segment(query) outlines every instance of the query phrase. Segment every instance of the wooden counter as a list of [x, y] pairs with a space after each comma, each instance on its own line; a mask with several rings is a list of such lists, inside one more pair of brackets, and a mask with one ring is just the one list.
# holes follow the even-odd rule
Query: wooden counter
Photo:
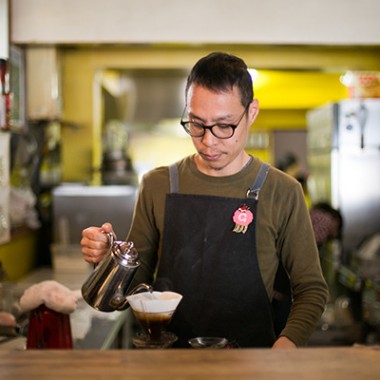
[[376, 380], [380, 379], [380, 350], [375, 348], [357, 347], [347, 348], [308, 348], [288, 350], [257, 349], [195, 350], [154, 350], [66, 351], [0, 351], [0, 376], [1, 380], [12, 379], [52, 379], [56, 380], [63, 379], [109, 379], [158, 380], [175, 379], [188, 380], [216, 379], [285, 380], [336, 380], [341, 379], [348, 380], [355, 379]]

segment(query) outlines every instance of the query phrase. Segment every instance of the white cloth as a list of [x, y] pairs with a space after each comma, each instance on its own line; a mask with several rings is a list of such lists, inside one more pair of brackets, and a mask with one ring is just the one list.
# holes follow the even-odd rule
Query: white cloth
[[53, 280], [48, 280], [33, 285], [25, 290], [19, 301], [21, 310], [26, 311], [34, 310], [35, 309], [42, 304], [52, 310], [66, 314], [70, 314], [76, 309], [78, 301], [81, 297], [80, 291], [73, 291]]

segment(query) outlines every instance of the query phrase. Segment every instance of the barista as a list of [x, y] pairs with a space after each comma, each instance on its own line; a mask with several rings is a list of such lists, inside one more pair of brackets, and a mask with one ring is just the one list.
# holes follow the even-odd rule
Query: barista
[[[316, 244], [301, 186], [296, 180], [244, 151], [250, 127], [258, 115], [259, 105], [253, 94], [252, 82], [245, 63], [238, 57], [223, 53], [212, 53], [198, 61], [189, 75], [186, 88], [186, 105], [180, 122], [191, 138], [197, 153], [187, 157], [169, 167], [159, 167], [146, 174], [141, 183], [133, 221], [128, 239], [133, 241], [142, 259], [142, 264], [136, 275], [136, 282], [154, 283], [155, 290], [170, 290], [182, 294], [183, 298], [174, 316], [170, 328], [179, 338], [179, 345], [187, 346], [187, 339], [199, 336], [222, 336], [242, 347], [294, 347], [304, 345], [315, 328], [323, 311], [327, 297], [327, 288], [321, 272]], [[277, 316], [273, 314], [272, 301], [276, 293], [275, 284], [276, 272], [281, 264], [290, 281], [293, 302], [285, 325], [275, 334]], [[90, 263], [98, 263], [107, 251], [107, 237], [102, 231], [112, 232], [112, 225], [107, 223], [100, 227], [90, 227], [84, 230], [81, 242], [83, 258]]]

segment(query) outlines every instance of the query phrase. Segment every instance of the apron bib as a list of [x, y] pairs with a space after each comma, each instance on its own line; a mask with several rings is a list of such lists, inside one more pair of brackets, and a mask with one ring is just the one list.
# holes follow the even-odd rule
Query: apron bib
[[[255, 227], [257, 215], [257, 201], [260, 188], [265, 180], [270, 165], [263, 164], [253, 187], [249, 190], [245, 199], [199, 195], [178, 194], [178, 176], [176, 165], [170, 168], [171, 193], [167, 194], [166, 202], [163, 247], [154, 288], [161, 291], [170, 290], [182, 294], [183, 298], [174, 315], [170, 328], [179, 338], [176, 347], [189, 347], [188, 339], [200, 336], [224, 337], [237, 346], [242, 347], [271, 347], [275, 338], [271, 305], [260, 274], [256, 251]], [[245, 233], [233, 231], [235, 224], [232, 219], [235, 211], [246, 205], [253, 214], [253, 220], [249, 225]]]

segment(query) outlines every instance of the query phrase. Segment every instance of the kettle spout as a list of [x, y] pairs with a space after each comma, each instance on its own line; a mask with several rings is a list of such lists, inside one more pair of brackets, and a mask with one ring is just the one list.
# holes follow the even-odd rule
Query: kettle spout
[[[126, 296], [123, 297], [123, 301], [121, 302], [120, 303], [121, 299], [117, 296], [112, 300], [114, 305], [115, 309], [121, 311], [127, 309], [129, 306], [128, 300], [127, 300]], [[144, 283], [140, 283], [128, 293], [128, 296], [133, 295], [142, 291], [146, 291], [151, 292], [153, 291], [153, 287], [150, 285]]]
[[140, 292], [141, 291], [145, 290], [146, 291], [153, 292], [153, 287], [150, 285], [144, 283], [140, 283], [133, 289], [132, 290], [128, 295], [133, 295]]

